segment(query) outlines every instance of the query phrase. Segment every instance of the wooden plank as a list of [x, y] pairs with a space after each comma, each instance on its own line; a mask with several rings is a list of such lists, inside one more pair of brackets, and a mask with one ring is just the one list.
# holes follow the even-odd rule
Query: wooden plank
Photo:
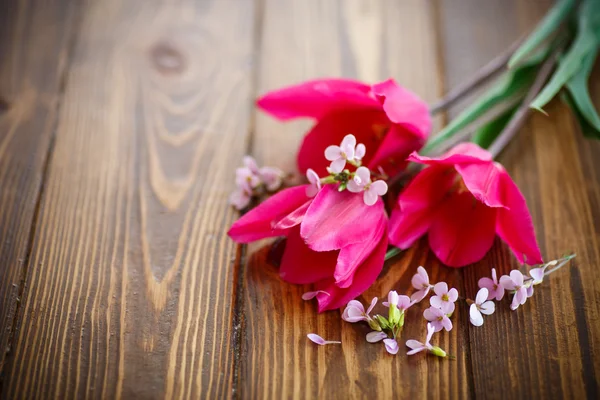
[[[242, 344], [242, 360], [238, 392], [245, 398], [423, 398], [466, 397], [470, 391], [464, 339], [458, 331], [438, 335], [439, 343], [458, 357], [455, 362], [437, 362], [419, 357], [409, 360], [401, 340], [402, 351], [395, 357], [388, 356], [382, 345], [368, 344], [364, 338], [369, 329], [343, 322], [338, 312], [332, 311], [317, 315], [315, 303], [301, 301], [300, 295], [310, 288], [280, 282], [276, 268], [268, 264], [269, 248], [256, 245], [249, 248], [244, 294], [245, 335]], [[258, 88], [262, 92], [318, 76], [347, 76], [373, 82], [393, 77], [431, 102], [438, 97], [443, 85], [438, 73], [440, 60], [436, 50], [436, 11], [434, 2], [419, 1], [302, 1], [266, 1], [262, 11], [263, 26], [260, 38], [260, 64]], [[310, 120], [282, 124], [258, 113], [252, 151], [262, 163], [279, 166], [289, 172], [295, 169], [294, 155], [300, 139], [310, 124]], [[456, 270], [440, 269], [422, 245], [386, 268], [375, 285], [362, 297], [363, 301], [386, 294], [392, 288], [404, 292], [410, 288], [410, 280], [418, 265], [427, 265], [434, 279], [445, 279], [454, 285], [462, 285], [460, 273]], [[403, 339], [423, 337], [425, 326], [421, 309], [412, 311]], [[316, 332], [327, 338], [342, 340], [343, 346], [317, 347], [305, 338], [308, 332]], [[461, 311], [456, 314], [456, 321], [465, 320], [466, 314]]]
[[[544, 285], [539, 287], [524, 307], [516, 312], [510, 312], [506, 299], [497, 308], [497, 312], [481, 328], [469, 327], [475, 396], [487, 397], [528, 398], [598, 398], [598, 360], [594, 357], [600, 345], [598, 321], [598, 273], [595, 267], [599, 263], [598, 242], [593, 215], [593, 196], [597, 196], [600, 182], [594, 173], [600, 165], [598, 143], [589, 141], [577, 147], [583, 140], [575, 129], [566, 109], [557, 102], [548, 107], [550, 119], [539, 114], [533, 116], [500, 158], [524, 193], [531, 210], [543, 254], [549, 259], [556, 258], [565, 252], [574, 251], [579, 254], [575, 265], [552, 276]], [[455, 54], [463, 49], [465, 57], [447, 57], [448, 81], [460, 81], [485, 62], [486, 49], [493, 54], [504, 48], [520, 34], [528, 32], [551, 5], [551, 1], [490, 1], [485, 3], [469, 0], [461, 0], [444, 9], [449, 33], [445, 43], [446, 53]], [[498, 244], [485, 260], [464, 270], [468, 296], [476, 294], [478, 278], [489, 275], [493, 265], [502, 273], [519, 266], [504, 245]], [[464, 18], [469, 24], [456, 24], [457, 18]]]
[[62, 78], [68, 62], [69, 45], [72, 37], [76, 10], [72, 2], [58, 0], [42, 2], [32, 0], [3, 4], [0, 18], [0, 267], [0, 381], [4, 375], [6, 356], [11, 350], [15, 316], [19, 307], [19, 297], [23, 290], [30, 237], [48, 154], [54, 131]]
[[234, 169], [245, 151], [248, 129], [252, 67], [253, 2], [194, 1], [182, 2], [106, 0], [86, 3], [79, 40], [69, 75], [32, 253], [14, 360], [10, 365], [4, 397], [42, 398], [131, 398], [230, 397], [232, 392], [234, 353], [232, 349], [235, 245], [224, 235], [235, 215], [225, 202], [233, 186]]

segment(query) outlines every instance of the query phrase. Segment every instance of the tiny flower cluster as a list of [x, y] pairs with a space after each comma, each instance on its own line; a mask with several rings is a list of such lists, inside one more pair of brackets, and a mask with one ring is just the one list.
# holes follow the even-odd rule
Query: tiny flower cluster
[[[408, 309], [427, 297], [430, 292], [434, 293], [429, 300], [430, 306], [422, 313], [428, 322], [425, 343], [412, 339], [406, 341], [406, 346], [410, 349], [406, 355], [413, 355], [424, 351], [439, 357], [451, 357], [441, 348], [431, 344], [432, 334], [443, 330], [450, 331], [452, 327], [451, 317], [455, 309], [455, 303], [459, 298], [456, 288], [449, 289], [447, 282], [430, 283], [428, 273], [421, 265], [410, 282], [417, 291], [410, 296], [400, 295], [395, 291], [389, 291], [387, 300], [381, 304], [389, 309], [387, 318], [379, 314], [370, 315], [377, 303], [378, 297], [373, 298], [367, 310], [358, 300], [351, 300], [343, 311], [342, 319], [348, 323], [366, 322], [372, 330], [366, 336], [366, 341], [370, 343], [383, 342], [388, 353], [396, 355], [399, 351], [398, 338], [405, 324], [405, 315]], [[505, 290], [515, 294], [510, 308], [514, 310], [524, 303], [533, 293], [533, 286], [542, 283], [545, 276], [559, 269], [576, 255], [571, 255], [561, 259], [552, 261], [530, 270], [527, 279], [519, 270], [514, 270], [508, 275], [497, 278], [496, 270], [492, 268], [492, 278], [480, 278], [479, 283], [479, 290], [474, 301], [466, 298], [469, 309], [470, 322], [475, 326], [481, 326], [483, 322], [483, 315], [492, 315], [496, 309], [493, 299], [500, 300], [504, 297]], [[308, 334], [309, 339], [319, 345], [341, 343], [337, 341], [327, 341], [315, 334]], [[319, 293], [329, 294], [325, 292], [307, 292], [301, 297], [306, 300], [312, 299]]]
[[[326, 148], [325, 153], [325, 158], [332, 163], [327, 169], [330, 175], [321, 179], [313, 169], [308, 168], [306, 174], [308, 180], [310, 185], [306, 190], [307, 196], [313, 197], [317, 194], [324, 184], [339, 183], [338, 191], [342, 191], [346, 189], [353, 193], [363, 193], [363, 200], [365, 204], [370, 206], [375, 204], [380, 196], [386, 195], [388, 188], [387, 183], [383, 180], [371, 181], [371, 172], [367, 167], [361, 166], [361, 161], [366, 153], [366, 149], [365, 145], [361, 143], [357, 145], [355, 136], [351, 134], [347, 134], [343, 139], [339, 146], [333, 145]], [[345, 168], [347, 163], [357, 168], [356, 171], [352, 172]]]
[[[343, 320], [351, 323], [366, 322], [372, 330], [365, 336], [368, 343], [383, 342], [388, 353], [397, 354], [399, 350], [398, 338], [405, 324], [405, 316], [408, 309], [425, 298], [432, 288], [435, 295], [430, 298], [431, 307], [425, 310], [424, 316], [428, 320], [427, 327], [427, 336], [424, 343], [411, 339], [405, 343], [411, 350], [406, 354], [410, 355], [425, 351], [440, 357], [447, 357], [446, 351], [430, 343], [433, 333], [444, 329], [448, 331], [452, 329], [450, 317], [454, 310], [454, 303], [458, 298], [458, 293], [456, 289], [448, 289], [447, 283], [441, 282], [434, 285], [430, 284], [428, 275], [424, 267], [419, 267], [412, 279], [413, 287], [418, 290], [411, 297], [400, 295], [393, 290], [388, 293], [387, 300], [381, 304], [388, 308], [388, 316], [370, 314], [378, 302], [378, 298], [373, 298], [369, 307], [366, 311], [363, 304], [356, 300], [351, 300], [347, 305], [342, 315]], [[302, 298], [309, 299], [313, 297], [313, 291], [305, 294]], [[309, 336], [309, 338], [319, 345], [327, 341], [322, 341], [318, 343]]]
[[228, 202], [234, 207], [239, 210], [246, 208], [254, 197], [265, 191], [270, 192], [276, 191], [281, 187], [284, 175], [280, 169], [267, 166], [259, 168], [255, 160], [250, 156], [245, 156], [243, 159], [244, 166], [236, 169], [236, 189], [231, 195]]
[[500, 301], [504, 296], [506, 291], [513, 294], [512, 302], [510, 306], [511, 310], [515, 310], [526, 302], [528, 298], [532, 296], [534, 291], [534, 286], [542, 283], [545, 276], [557, 270], [564, 265], [574, 257], [574, 254], [566, 257], [543, 264], [539, 267], [531, 269], [527, 278], [518, 270], [513, 270], [507, 275], [502, 276], [498, 280], [496, 270], [492, 267], [492, 278], [487, 277], [481, 278], [478, 282], [479, 290], [474, 301], [468, 299], [467, 301], [470, 305], [470, 312], [469, 310], [470, 322], [475, 326], [481, 326], [483, 323], [483, 315], [490, 315], [494, 313], [495, 307], [493, 300]]

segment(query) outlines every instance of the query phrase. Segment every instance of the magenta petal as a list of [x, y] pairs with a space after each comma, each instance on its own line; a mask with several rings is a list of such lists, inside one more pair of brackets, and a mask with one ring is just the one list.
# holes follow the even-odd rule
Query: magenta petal
[[284, 190], [274, 195], [244, 215], [234, 223], [228, 232], [229, 236], [238, 243], [246, 243], [269, 237], [286, 235], [286, 230], [273, 229], [276, 223], [302, 205], [309, 199], [306, 195], [306, 189], [308, 185], [301, 185]]
[[316, 79], [269, 92], [257, 100], [257, 105], [266, 112], [281, 120], [286, 120], [299, 117], [309, 117], [320, 119], [326, 114], [336, 110], [369, 108], [378, 109], [382, 106], [370, 94], [370, 86], [358, 81], [346, 79]]
[[495, 224], [496, 210], [488, 207], [478, 201], [468, 192], [454, 194], [443, 203], [429, 231], [429, 243], [433, 252], [444, 264], [454, 267], [462, 267], [480, 260], [491, 249], [495, 236]]
[[486, 163], [484, 164], [468, 164], [456, 165], [456, 169], [463, 179], [465, 185], [468, 189], [476, 198], [490, 207], [507, 207], [503, 202], [501, 179], [502, 167], [498, 168], [498, 164], [492, 163]]
[[310, 205], [313, 200], [309, 200], [286, 216], [278, 221], [274, 224], [273, 229], [278, 230], [286, 230], [298, 225], [302, 222], [304, 216]]
[[492, 155], [486, 150], [473, 143], [465, 142], [457, 145], [439, 157], [431, 157], [421, 156], [416, 153], [411, 154], [409, 158], [410, 161], [426, 164], [435, 165], [452, 165], [464, 163], [487, 163], [492, 161]]
[[[381, 167], [388, 175], [392, 176], [400, 172], [406, 167], [407, 163], [406, 159], [412, 152], [421, 148], [425, 141], [420, 137], [415, 135], [404, 127], [399, 125], [392, 125], [385, 136], [382, 143], [376, 150], [372, 159], [367, 164], [370, 169], [376, 171]], [[370, 152], [376, 149], [367, 148]]]
[[326, 185], [316, 196], [305, 215], [301, 227], [301, 234], [310, 248], [317, 251], [326, 251], [340, 249], [355, 243], [365, 243], [377, 236], [380, 231], [382, 217], [385, 213], [383, 203], [380, 199], [374, 206], [368, 206], [363, 203], [362, 194], [351, 193], [347, 191], [339, 192], [335, 185]]
[[362, 162], [367, 165], [381, 143], [382, 137], [375, 134], [390, 124], [382, 110], [361, 110], [357, 111], [343, 110], [328, 114], [319, 120], [305, 136], [299, 150], [298, 157], [298, 169], [303, 173], [309, 168], [314, 169], [319, 176], [328, 176], [327, 168], [330, 163], [324, 156], [325, 151], [329, 146], [341, 143], [345, 136], [351, 133], [356, 137], [357, 141], [366, 145], [368, 151]]
[[284, 253], [281, 261], [280, 276], [284, 281], [296, 284], [304, 284], [313, 283], [332, 276], [335, 267], [338, 251], [321, 252], [317, 252], [310, 249], [301, 238], [299, 233], [300, 229], [297, 227], [289, 231]]
[[396, 124], [402, 125], [405, 129], [409, 129], [413, 134], [422, 139], [426, 138], [431, 130], [432, 123], [428, 105], [416, 95], [410, 91], [398, 85], [393, 79], [392, 79], [373, 85], [372, 89], [374, 94], [380, 97], [383, 101], [383, 108], [386, 114], [391, 121]]
[[519, 189], [505, 170], [501, 175], [504, 198], [504, 203], [510, 209], [499, 209], [496, 224], [496, 231], [503, 241], [507, 243], [519, 261], [530, 265], [539, 264], [543, 262], [540, 250], [535, 236], [535, 232], [532, 219], [525, 200]]
[[355, 273], [352, 284], [346, 288], [341, 288], [335, 285], [333, 279], [328, 279], [317, 283], [316, 285], [319, 290], [323, 290], [331, 294], [329, 296], [321, 296], [318, 298], [319, 304], [319, 312], [341, 307], [350, 300], [355, 298], [361, 294], [368, 288], [369, 288], [379, 275], [383, 267], [384, 259], [388, 244], [385, 230], [381, 241], [371, 254], [358, 268]]
[[387, 222], [382, 215], [379, 225], [379, 231], [369, 239], [363, 242], [347, 245], [340, 250], [334, 274], [334, 278], [338, 286], [343, 288], [351, 285], [352, 283], [354, 274], [357, 269], [378, 245], [381, 240], [381, 236], [385, 230], [385, 226]]
[[398, 206], [392, 212], [389, 224], [389, 241], [395, 246], [404, 249], [409, 247], [429, 230], [434, 216], [434, 210], [438, 208], [448, 191], [452, 187], [455, 176], [449, 168], [439, 167], [428, 167], [421, 171], [410, 183], [401, 194], [398, 200]]

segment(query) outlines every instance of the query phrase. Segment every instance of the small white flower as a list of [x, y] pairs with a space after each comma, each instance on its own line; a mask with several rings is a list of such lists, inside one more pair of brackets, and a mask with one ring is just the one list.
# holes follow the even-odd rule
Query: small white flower
[[379, 180], [372, 182], [370, 178], [370, 172], [368, 168], [364, 167], [359, 167], [356, 171], [353, 179], [348, 181], [347, 188], [350, 192], [357, 193], [364, 191], [363, 198], [365, 204], [370, 206], [376, 203], [379, 196], [383, 196], [388, 190], [387, 184], [383, 181]]
[[482, 314], [489, 315], [493, 314], [495, 310], [495, 305], [492, 300], [487, 300], [488, 298], [489, 292], [487, 288], [481, 288], [478, 292], [476, 296], [475, 302], [470, 306], [470, 322], [475, 326], [480, 326], [484, 323]]
[[329, 161], [331, 161], [330, 168], [334, 173], [338, 173], [342, 172], [347, 161], [355, 161], [357, 152], [360, 157], [357, 159], [361, 159], [364, 156], [366, 149], [364, 145], [360, 144], [356, 147], [356, 137], [350, 133], [344, 137], [340, 146], [331, 145], [326, 148], [325, 153], [325, 158]]

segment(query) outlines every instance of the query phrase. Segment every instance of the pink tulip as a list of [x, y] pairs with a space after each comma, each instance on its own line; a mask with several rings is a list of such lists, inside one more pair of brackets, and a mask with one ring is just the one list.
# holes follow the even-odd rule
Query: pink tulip
[[[323, 158], [324, 151], [333, 143], [340, 143], [347, 134], [352, 133], [363, 146], [356, 148], [358, 159], [362, 156], [364, 145], [371, 150], [371, 154], [362, 158], [362, 163], [372, 170], [382, 167], [387, 174], [392, 175], [403, 169], [406, 164], [406, 157], [413, 151], [421, 148], [431, 129], [431, 119], [427, 105], [413, 93], [400, 86], [392, 79], [373, 85], [346, 79], [320, 79], [306, 82], [267, 93], [257, 101], [258, 106], [271, 115], [281, 120], [288, 120], [301, 117], [314, 118], [317, 122], [305, 137], [298, 154], [298, 169], [303, 173], [310, 167], [320, 175], [324, 175], [329, 164], [328, 160]], [[340, 157], [338, 163], [343, 165], [344, 159]]]
[[399, 197], [397, 206], [390, 219], [389, 238], [391, 243], [402, 249], [407, 248], [427, 232], [431, 249], [444, 264], [455, 267], [461, 267], [481, 260], [491, 247], [496, 234], [507, 243], [519, 261], [534, 264], [543, 263], [535, 235], [532, 219], [523, 196], [504, 168], [492, 160], [491, 154], [473, 143], [464, 143], [456, 146], [445, 154], [435, 158], [424, 157], [414, 153], [409, 157], [410, 161], [429, 165], [416, 176]]
[[364, 203], [362, 194], [347, 191], [339, 192], [335, 185], [326, 185], [311, 199], [306, 193], [309, 184], [283, 190], [247, 213], [234, 223], [227, 234], [237, 242], [246, 243], [268, 237], [286, 236], [287, 240], [279, 272], [283, 280], [297, 284], [315, 283], [316, 297], [321, 311], [342, 307], [366, 290], [375, 280], [381, 271], [387, 246], [387, 218], [381, 198], [372, 207]]

